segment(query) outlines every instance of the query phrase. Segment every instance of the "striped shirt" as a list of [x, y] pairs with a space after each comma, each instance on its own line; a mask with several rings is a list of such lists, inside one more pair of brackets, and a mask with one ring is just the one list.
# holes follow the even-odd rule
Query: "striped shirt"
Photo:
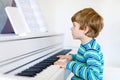
[[100, 45], [95, 41], [97, 40], [93, 38], [90, 42], [85, 44], [81, 44], [78, 50], [77, 54], [71, 54], [72, 56], [72, 60], [67, 63], [66, 68], [67, 69], [71, 71], [71, 73], [72, 71], [74, 75], [71, 80], [102, 80], [103, 78], [103, 64], [104, 66], [103, 54], [101, 50]]

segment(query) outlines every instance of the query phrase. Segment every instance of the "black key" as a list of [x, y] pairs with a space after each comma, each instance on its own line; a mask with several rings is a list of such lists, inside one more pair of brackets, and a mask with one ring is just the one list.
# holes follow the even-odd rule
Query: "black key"
[[33, 77], [37, 74], [36, 73], [28, 72], [24, 72], [16, 74], [20, 76], [22, 76]]
[[38, 73], [42, 71], [42, 69], [38, 69], [34, 68], [35, 69], [30, 69], [24, 70], [28, 72], [33, 72]]

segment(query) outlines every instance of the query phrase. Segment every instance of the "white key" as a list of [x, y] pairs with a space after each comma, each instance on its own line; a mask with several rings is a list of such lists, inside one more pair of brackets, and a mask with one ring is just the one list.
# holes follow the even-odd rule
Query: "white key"
[[61, 68], [55, 73], [54, 74], [49, 80], [64, 80], [64, 76], [65, 70], [62, 68]]
[[60, 67], [56, 65], [52, 65], [50, 66], [44, 70], [39, 74], [36, 74], [38, 75], [34, 78], [44, 80], [49, 80], [51, 77], [52, 76], [60, 69]]

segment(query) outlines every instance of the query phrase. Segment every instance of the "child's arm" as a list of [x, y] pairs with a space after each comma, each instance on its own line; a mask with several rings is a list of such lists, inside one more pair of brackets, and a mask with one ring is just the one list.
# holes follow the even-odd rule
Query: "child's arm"
[[98, 80], [98, 77], [100, 77], [100, 74], [101, 70], [100, 69], [102, 66], [101, 61], [100, 63], [101, 58], [98, 53], [99, 52], [92, 50], [90, 50], [86, 52], [84, 56], [86, 60], [86, 63], [85, 64], [74, 61], [69, 61], [67, 64], [66, 68], [71, 71], [77, 76], [86, 80]]

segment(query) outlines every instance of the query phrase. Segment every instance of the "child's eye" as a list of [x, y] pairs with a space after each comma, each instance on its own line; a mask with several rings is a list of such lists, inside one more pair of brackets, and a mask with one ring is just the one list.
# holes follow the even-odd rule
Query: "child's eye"
[[73, 24], [73, 27], [75, 27], [77, 26]]

